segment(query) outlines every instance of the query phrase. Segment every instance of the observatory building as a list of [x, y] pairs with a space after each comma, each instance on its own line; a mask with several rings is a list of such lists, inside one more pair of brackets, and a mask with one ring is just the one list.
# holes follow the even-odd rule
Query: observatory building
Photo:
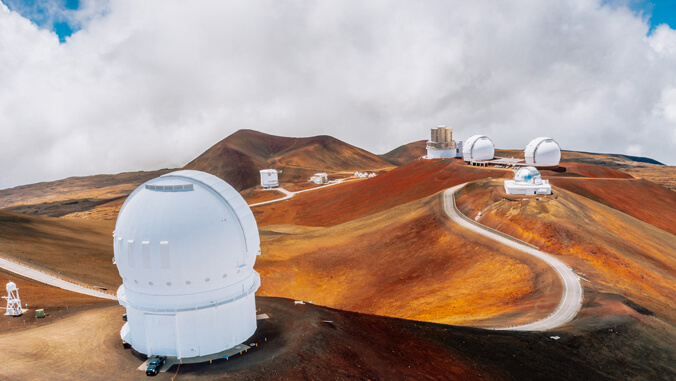
[[121, 330], [122, 338], [139, 352], [148, 355], [163, 355], [186, 359], [219, 353], [240, 344], [253, 335], [257, 327], [254, 293], [259, 288], [260, 278], [253, 268], [256, 257], [260, 252], [260, 241], [256, 222], [250, 208], [236, 190], [224, 181], [212, 175], [198, 171], [186, 170], [169, 173], [142, 184], [127, 198], [118, 215], [114, 235], [114, 250], [116, 263], [123, 282], [117, 292], [119, 303], [127, 309], [127, 322]]
[[279, 187], [278, 174], [277, 170], [273, 169], [265, 169], [261, 170], [260, 169], [261, 184], [264, 188]]
[[484, 135], [473, 135], [465, 141], [462, 150], [463, 161], [470, 162], [487, 160], [491, 160], [494, 158], [495, 148], [491, 139]]
[[315, 173], [311, 178], [309, 181], [316, 184], [324, 184], [328, 183], [328, 177], [327, 173]]
[[561, 158], [561, 151], [558, 143], [551, 138], [545, 137], [538, 137], [531, 141], [525, 148], [524, 153], [525, 160], [527, 165], [539, 167], [551, 167], [558, 166]]
[[514, 180], [505, 180], [504, 184], [505, 190], [507, 194], [532, 195], [550, 195], [552, 192], [551, 187], [548, 180], [542, 180], [541, 175], [535, 167], [529, 166], [525, 167], [522, 167], [516, 172]]
[[441, 126], [431, 129], [431, 137], [426, 146], [427, 150], [427, 159], [446, 158], [462, 157], [462, 141], [455, 142], [452, 138], [452, 129], [444, 126]]

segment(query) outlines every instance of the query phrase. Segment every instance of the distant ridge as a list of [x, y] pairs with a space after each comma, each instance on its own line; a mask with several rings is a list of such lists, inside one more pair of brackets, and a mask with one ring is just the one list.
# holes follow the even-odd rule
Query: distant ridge
[[189, 163], [184, 168], [204, 171], [219, 176], [240, 191], [260, 184], [259, 170], [267, 168], [282, 170], [279, 181], [286, 182], [309, 178], [312, 173], [327, 171], [331, 172], [384, 169], [392, 166], [392, 164], [369, 152], [329, 136], [324, 135], [304, 138], [281, 137], [252, 130], [239, 130], [213, 146]]
[[402, 145], [386, 153], [378, 156], [384, 160], [394, 165], [399, 166], [408, 162], [419, 158], [426, 155], [426, 140], [422, 140]]

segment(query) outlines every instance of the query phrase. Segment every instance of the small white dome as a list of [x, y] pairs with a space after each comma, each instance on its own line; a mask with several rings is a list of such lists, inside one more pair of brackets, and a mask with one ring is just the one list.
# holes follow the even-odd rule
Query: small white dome
[[560, 146], [552, 138], [544, 137], [538, 137], [530, 142], [525, 148], [524, 153], [526, 164], [534, 166], [543, 167], [558, 166], [561, 158], [561, 153]]
[[494, 158], [495, 147], [491, 139], [484, 135], [473, 135], [464, 142], [463, 147], [463, 161], [491, 160]]
[[10, 281], [6, 285], [6, 289], [8, 293], [12, 291], [18, 290], [15, 283]]
[[522, 167], [516, 172], [514, 180], [517, 183], [525, 183], [538, 185], [542, 183], [541, 175], [535, 167], [529, 166], [527, 167]]

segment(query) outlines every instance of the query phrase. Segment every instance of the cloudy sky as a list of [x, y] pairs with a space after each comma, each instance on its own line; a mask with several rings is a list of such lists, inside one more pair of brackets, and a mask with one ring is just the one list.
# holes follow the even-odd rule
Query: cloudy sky
[[429, 128], [442, 124], [453, 128], [457, 140], [479, 133], [489, 135], [499, 148], [522, 148], [535, 136], [552, 136], [565, 149], [647, 156], [676, 166], [676, 30], [676, 10], [671, 1], [604, 0], [348, 1], [154, 1], [0, 0], [0, 188], [73, 176], [181, 166], [237, 129], [248, 128], [286, 136], [330, 135], [378, 154], [405, 143], [428, 138]]

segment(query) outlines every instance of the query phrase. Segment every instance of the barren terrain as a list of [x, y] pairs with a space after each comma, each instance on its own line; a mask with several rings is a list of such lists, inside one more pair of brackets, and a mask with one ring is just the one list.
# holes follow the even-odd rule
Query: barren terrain
[[[497, 181], [485, 180], [467, 186], [462, 196], [457, 199], [458, 207], [471, 218], [482, 212], [479, 222], [535, 245], [550, 253], [558, 254], [589, 282], [587, 286], [605, 293], [615, 293], [627, 298], [637, 305], [649, 310], [676, 324], [676, 311], [672, 303], [676, 298], [676, 240], [673, 234], [609, 207], [560, 188], [554, 188], [554, 196], [540, 197], [517, 197], [505, 194], [501, 185]], [[663, 211], [665, 218], [673, 218], [676, 209]]]
[[[176, 366], [156, 377], [161, 380], [227, 379], [242, 380], [322, 379], [425, 380], [447, 380], [558, 379], [562, 380], [673, 379], [676, 373], [673, 357], [676, 344], [673, 335], [665, 335], [669, 328], [655, 319], [624, 310], [621, 302], [601, 294], [594, 294], [589, 303], [597, 306], [615, 305], [612, 319], [605, 310], [604, 320], [594, 326], [543, 333], [522, 333], [489, 331], [346, 312], [307, 304], [296, 307], [291, 300], [272, 298], [257, 298], [257, 307], [272, 318], [259, 321], [257, 332], [246, 342], [259, 344], [245, 353], [210, 363]], [[145, 373], [135, 369], [144, 361], [122, 347], [119, 336], [124, 309], [119, 306], [102, 305], [96, 308], [72, 313], [66, 317], [25, 330], [0, 333], [0, 341], [5, 359], [0, 374], [1, 379], [43, 379], [47, 374], [59, 379], [98, 380], [102, 378], [147, 380]], [[589, 306], [586, 313], [589, 319], [594, 319], [599, 307]]]
[[[416, 160], [423, 140], [377, 156], [329, 137], [284, 138], [243, 130], [215, 145], [186, 167], [208, 170], [233, 182], [250, 205], [283, 197], [280, 191], [263, 191], [257, 186], [259, 168], [280, 166], [284, 188], [291, 191], [318, 188], [286, 200], [253, 208], [260, 229], [262, 254], [254, 266], [261, 275], [258, 307], [272, 318], [261, 321], [252, 342], [261, 344], [243, 355], [212, 363], [171, 368], [161, 379], [247, 379], [676, 379], [676, 237], [676, 193], [629, 170], [670, 168], [643, 158], [566, 151], [560, 168], [541, 171], [554, 187], [553, 196], [511, 196], [504, 193], [501, 179], [514, 177], [512, 169], [471, 167], [458, 160]], [[126, 196], [139, 184], [169, 170], [65, 179], [0, 191], [0, 219], [0, 255], [73, 281], [114, 290], [122, 283], [112, 260], [112, 232], [117, 214]], [[124, 309], [113, 303], [71, 293], [1, 271], [0, 276], [16, 282], [31, 311], [19, 318], [0, 317], [0, 341], [6, 360], [0, 370], [0, 379], [36, 379], [48, 374], [64, 379], [145, 378], [145, 373], [135, 370], [143, 360], [121, 346], [119, 334]], [[544, 263], [458, 226], [443, 212], [441, 193], [447, 188], [471, 181], [457, 196], [458, 208], [472, 220], [481, 212], [478, 222], [540, 247], [573, 268], [583, 279], [585, 300], [577, 318], [559, 329], [544, 333], [501, 332], [461, 326], [500, 327], [540, 319], [555, 309], [562, 292], [558, 275]], [[334, 178], [348, 178], [354, 170], [376, 171], [378, 176], [327, 187], [307, 183], [306, 175], [328, 170]], [[33, 308], [46, 308], [49, 317], [35, 321]], [[311, 301], [315, 304], [293, 305], [293, 300]], [[498, 153], [507, 156], [521, 152], [505, 150]]]

